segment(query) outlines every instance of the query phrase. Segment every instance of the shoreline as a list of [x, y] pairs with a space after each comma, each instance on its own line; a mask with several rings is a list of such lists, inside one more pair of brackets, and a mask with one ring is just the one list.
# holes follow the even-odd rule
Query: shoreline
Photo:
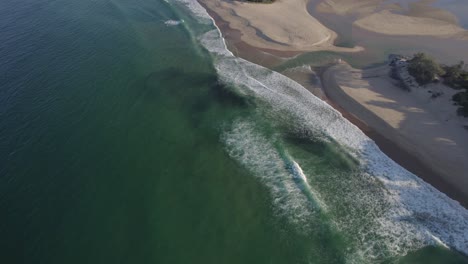
[[[328, 100], [327, 102], [344, 116], [348, 120], [355, 125], [377, 144], [378, 147], [389, 157], [401, 166], [433, 186], [437, 189], [458, 202], [467, 209], [468, 207], [468, 194], [457, 188], [442, 175], [434, 170], [427, 162], [418, 155], [418, 151], [410, 152], [404, 146], [406, 142], [398, 133], [397, 131], [373, 112], [357, 101], [344, 91], [336, 81], [333, 75], [335, 74], [332, 69], [328, 68], [322, 72], [321, 77], [323, 88]], [[386, 134], [378, 131], [374, 127], [385, 127]]]
[[[439, 174], [433, 170], [431, 166], [426, 163], [412, 153], [410, 153], [400, 146], [398, 140], [390, 139], [373, 128], [371, 124], [366, 123], [357, 115], [345, 107], [346, 100], [338, 100], [329, 94], [331, 90], [326, 88], [323, 79], [325, 71], [318, 75], [322, 81], [322, 88], [326, 95], [326, 98], [321, 98], [339, 112], [349, 121], [355, 125], [377, 144], [380, 150], [401, 166], [433, 186], [437, 189], [458, 202], [467, 209], [468, 207], [468, 196], [464, 193], [459, 191], [450, 184]], [[208, 12], [222, 32], [223, 37], [227, 42], [228, 48], [236, 55], [252, 62], [269, 68], [278, 62], [304, 53], [304, 51], [289, 51], [265, 48], [252, 46], [241, 39], [241, 32], [237, 29], [233, 29], [228, 22], [204, 3], [206, 0], [199, 0], [200, 3]], [[292, 78], [310, 91], [310, 87], [296, 79]], [[365, 108], [360, 103], [354, 102], [359, 106]], [[367, 111], [359, 111], [361, 115]], [[366, 115], [373, 114], [370, 110]], [[378, 120], [377, 115], [373, 119]]]

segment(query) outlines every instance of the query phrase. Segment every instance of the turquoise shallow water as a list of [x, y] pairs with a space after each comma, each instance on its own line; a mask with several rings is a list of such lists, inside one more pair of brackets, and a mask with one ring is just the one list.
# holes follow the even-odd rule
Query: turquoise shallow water
[[[289, 129], [283, 115], [272, 115], [271, 106], [235, 89], [236, 84], [222, 82], [214, 67], [217, 58], [199, 45], [198, 36], [214, 26], [197, 22], [186, 8], [161, 1], [84, 1], [7, 0], [0, 4], [0, 257], [1, 263], [347, 263], [358, 262], [441, 263], [467, 263], [461, 255], [438, 246], [407, 247], [408, 257], [392, 253], [383, 234], [364, 235], [362, 227], [373, 226], [375, 217], [369, 214], [383, 215], [387, 207], [380, 183], [359, 173], [358, 161], [337, 144], [319, 137], [313, 140], [301, 131]], [[354, 193], [372, 198], [356, 205]], [[361, 249], [365, 241], [374, 247], [369, 256]], [[175, 26], [167, 26], [164, 21], [182, 19], [186, 22]], [[365, 236], [364, 240], [355, 240], [356, 236]]]

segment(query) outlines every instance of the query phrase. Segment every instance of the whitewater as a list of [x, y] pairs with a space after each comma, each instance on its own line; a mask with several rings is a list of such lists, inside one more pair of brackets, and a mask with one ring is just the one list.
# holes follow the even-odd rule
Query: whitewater
[[[281, 127], [291, 133], [299, 134], [313, 141], [317, 141], [336, 146], [353, 159], [358, 161], [358, 169], [350, 175], [344, 175], [338, 171], [330, 171], [327, 178], [343, 188], [354, 187], [353, 192], [343, 193], [341, 197], [333, 197], [321, 190], [320, 185], [316, 180], [320, 177], [303, 165], [308, 161], [296, 159], [279, 133], [270, 135], [261, 133], [255, 118], [240, 118], [225, 127], [221, 140], [230, 156], [251, 172], [268, 188], [273, 201], [273, 207], [277, 215], [286, 219], [301, 232], [314, 234], [321, 215], [328, 215], [329, 225], [336, 232], [348, 236], [355, 246], [347, 252], [350, 263], [360, 263], [388, 257], [400, 256], [429, 245], [441, 245], [468, 254], [468, 211], [458, 203], [400, 166], [384, 154], [372, 140], [335, 110], [294, 81], [278, 73], [235, 56], [228, 49], [219, 29], [203, 7], [195, 0], [178, 0], [171, 3], [187, 10], [200, 24], [213, 26], [210, 29], [195, 36], [198, 41], [211, 55], [220, 81], [241, 96], [254, 99], [257, 105], [256, 116], [270, 120], [274, 127]], [[364, 212], [340, 217], [334, 208], [344, 201], [353, 213], [353, 209]]]

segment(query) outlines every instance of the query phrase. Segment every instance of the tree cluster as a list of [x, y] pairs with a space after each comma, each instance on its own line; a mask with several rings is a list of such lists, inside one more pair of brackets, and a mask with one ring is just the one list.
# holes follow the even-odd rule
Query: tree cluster
[[445, 73], [442, 67], [430, 57], [424, 53], [416, 53], [412, 59], [408, 61], [408, 71], [416, 80], [420, 85], [425, 85], [436, 80], [438, 76], [445, 74]]
[[427, 84], [436, 80], [439, 76], [443, 78], [443, 83], [455, 89], [463, 90], [453, 96], [452, 100], [459, 106], [458, 113], [468, 118], [468, 72], [465, 63], [462, 61], [457, 64], [449, 66], [450, 65], [440, 65], [430, 57], [424, 53], [416, 53], [412, 59], [408, 61], [408, 71], [416, 80], [421, 85]]

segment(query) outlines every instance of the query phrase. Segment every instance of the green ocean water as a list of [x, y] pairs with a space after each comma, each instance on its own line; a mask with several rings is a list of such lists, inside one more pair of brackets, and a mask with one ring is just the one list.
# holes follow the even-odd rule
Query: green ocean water
[[[381, 242], [374, 245], [377, 256], [371, 259], [359, 255], [361, 244], [354, 239], [373, 218], [367, 214], [385, 212], [386, 201], [380, 195], [381, 185], [370, 178], [359, 178], [357, 162], [333, 142], [307, 139], [270, 120], [260, 109], [267, 106], [239, 93], [220, 81], [213, 63], [214, 58], [199, 43], [196, 33], [215, 28], [211, 25], [199, 24], [185, 9], [157, 0], [60, 1], [42, 0], [5, 1], [0, 2], [0, 263], [356, 263], [363, 262], [412, 263], [468, 263], [460, 254], [437, 245], [409, 251], [407, 256], [389, 254]], [[320, 195], [320, 199], [299, 178], [283, 179], [283, 171], [297, 171], [289, 156], [294, 156]], [[237, 134], [235, 125], [248, 122], [240, 131], [256, 130], [257, 135], [246, 150], [238, 149], [236, 143], [226, 139], [249, 139], [249, 135]], [[353, 193], [361, 194], [373, 193], [361, 211], [356, 211]], [[258, 152], [247, 162], [235, 158], [249, 156], [250, 150], [261, 150], [271, 145], [275, 152]], [[261, 167], [266, 175], [279, 175], [274, 182], [258, 176], [257, 167]], [[334, 224], [349, 218], [356, 222], [340, 229]], [[183, 24], [167, 26], [164, 21], [185, 19]], [[278, 157], [282, 162], [273, 164], [267, 163]], [[326, 202], [327, 210], [319, 203]]]

